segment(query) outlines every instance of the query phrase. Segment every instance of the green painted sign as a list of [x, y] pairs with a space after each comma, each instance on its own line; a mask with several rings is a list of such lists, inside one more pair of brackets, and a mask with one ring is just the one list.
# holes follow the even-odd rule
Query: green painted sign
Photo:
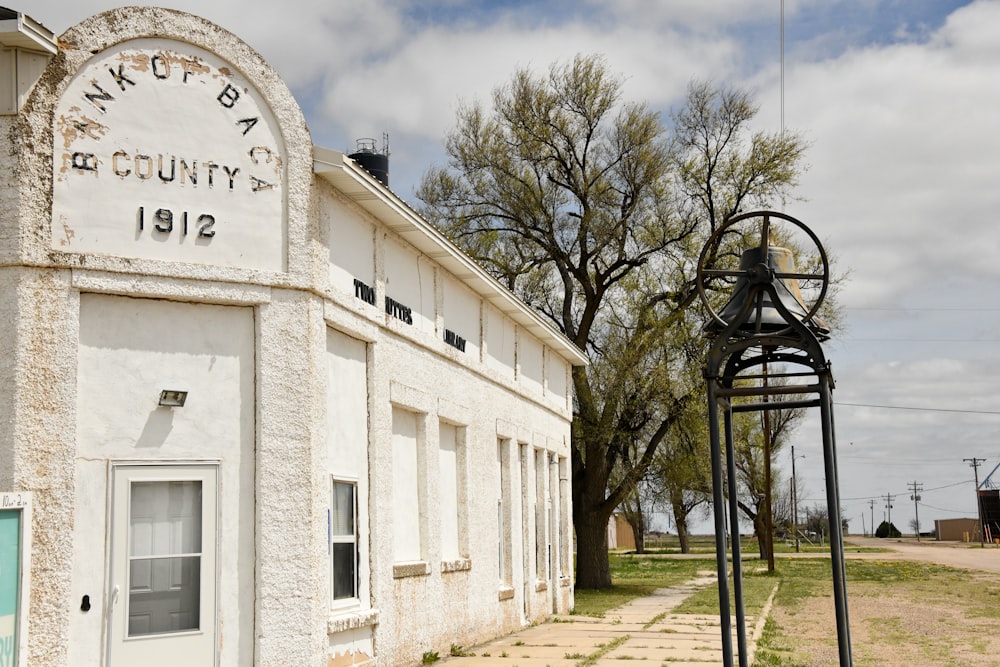
[[14, 667], [17, 663], [17, 639], [20, 583], [21, 535], [22, 512], [18, 510], [0, 510], [0, 667]]

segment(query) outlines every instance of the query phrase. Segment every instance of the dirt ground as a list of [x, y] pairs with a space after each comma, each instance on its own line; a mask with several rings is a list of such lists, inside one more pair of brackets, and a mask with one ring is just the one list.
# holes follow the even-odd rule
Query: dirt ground
[[[853, 582], [848, 584], [848, 602], [853, 660], [856, 667], [962, 667], [1000, 665], [1000, 635], [996, 609], [980, 610], [964, 602], [964, 596], [973, 590], [995, 594], [1000, 603], [1000, 549], [970, 549], [965, 545], [891, 543], [881, 540], [871, 540], [863, 545], [891, 547], [896, 553], [866, 554], [847, 554], [847, 558], [862, 558], [868, 560], [915, 560], [968, 569], [968, 575], [936, 585], [897, 588], [876, 582]], [[810, 667], [839, 666], [832, 595], [812, 598], [792, 609], [775, 609], [772, 615], [794, 656], [792, 662]]]

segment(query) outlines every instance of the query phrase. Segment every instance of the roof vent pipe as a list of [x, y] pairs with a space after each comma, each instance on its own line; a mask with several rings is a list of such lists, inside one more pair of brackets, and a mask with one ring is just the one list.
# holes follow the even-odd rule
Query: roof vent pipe
[[356, 150], [348, 156], [369, 172], [374, 177], [387, 187], [389, 186], [389, 151], [388, 134], [384, 132], [382, 150], [378, 149], [376, 140], [372, 138], [361, 138], [356, 140]]

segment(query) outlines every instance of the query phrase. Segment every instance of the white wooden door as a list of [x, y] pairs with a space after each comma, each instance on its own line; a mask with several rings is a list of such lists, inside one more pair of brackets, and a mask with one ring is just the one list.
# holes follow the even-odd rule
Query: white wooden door
[[109, 666], [114, 667], [134, 666], [153, 667], [182, 664], [188, 667], [213, 667], [216, 663], [216, 601], [217, 495], [218, 469], [214, 464], [178, 465], [119, 465], [114, 467], [111, 524], [111, 570], [109, 598], [108, 640]]

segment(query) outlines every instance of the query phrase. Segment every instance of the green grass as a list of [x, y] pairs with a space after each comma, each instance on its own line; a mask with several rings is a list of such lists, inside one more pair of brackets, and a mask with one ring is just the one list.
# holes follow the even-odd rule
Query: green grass
[[[976, 574], [935, 564], [896, 560], [846, 560], [848, 599], [883, 598], [889, 593], [926, 605], [941, 604], [956, 609], [954, 616], [941, 617], [936, 623], [948, 625], [951, 631], [940, 635], [915, 634], [915, 629], [899, 622], [890, 602], [884, 614], [866, 621], [878, 628], [879, 646], [924, 651], [917, 663], [944, 650], [936, 644], [965, 642], [964, 646], [986, 655], [988, 642], [981, 639], [978, 644], [967, 636], [948, 638], [967, 626], [980, 632], [1000, 621], [1000, 588], [994, 575]], [[832, 599], [831, 562], [829, 558], [776, 558], [776, 572], [768, 573], [764, 562], [755, 558], [756, 552], [747, 552], [743, 563], [744, 605], [748, 615], [757, 615], [774, 589], [779, 584], [774, 603], [776, 608], [786, 611], [783, 622], [792, 625], [781, 628], [771, 617], [767, 620], [754, 667], [803, 667], [809, 663], [810, 646], [803, 645], [804, 637], [813, 627], [795, 627], [794, 623], [810, 622], [796, 616], [797, 610], [813, 597]], [[681, 584], [697, 577], [700, 572], [716, 572], [714, 550], [700, 559], [673, 559], [655, 555], [613, 554], [610, 559], [613, 588], [602, 591], [576, 591], [576, 614], [599, 616], [655, 589]], [[711, 585], [695, 593], [675, 611], [681, 613], [718, 614], [718, 587]], [[870, 656], [870, 650], [855, 642], [855, 658], [859, 667], [876, 667], [880, 661]], [[828, 641], [835, 642], [835, 629], [831, 624]], [[847, 552], [857, 548], [848, 544]], [[861, 621], [852, 617], [852, 625]], [[868, 552], [883, 550], [863, 549]]]
[[[780, 575], [763, 572], [756, 572], [745, 567], [742, 577], [744, 609], [748, 615], [755, 615], [760, 612], [775, 586], [781, 579]], [[690, 614], [719, 614], [719, 599], [718, 586], [714, 584], [697, 592], [682, 603], [673, 611], [677, 613]], [[730, 608], [734, 608], [735, 602], [734, 597], [735, 591], [730, 577]]]
[[573, 613], [578, 615], [602, 617], [607, 611], [623, 605], [635, 598], [647, 595], [656, 589], [681, 584], [695, 578], [699, 570], [716, 568], [714, 559], [676, 560], [629, 555], [611, 554], [610, 559], [613, 585], [610, 589], [598, 590], [576, 590], [575, 595], [575, 605]]
[[[647, 554], [681, 554], [679, 539], [674, 535], [646, 539], [645, 546]], [[714, 536], [697, 535], [689, 538], [689, 549], [692, 554], [715, 555], [715, 550]], [[755, 556], [760, 552], [755, 538], [744, 536], [741, 540], [741, 551], [744, 556]], [[829, 544], [819, 545], [813, 545], [804, 540], [800, 540], [800, 553], [829, 553]], [[775, 554], [795, 553], [794, 542], [789, 540], [775, 539]], [[844, 548], [854, 552], [877, 553], [891, 551], [885, 548], [859, 547], [846, 542]]]
[[[894, 595], [926, 605], [939, 603], [956, 608], [954, 623], [962, 625], [978, 618], [1000, 619], [1000, 611], [989, 600], [993, 586], [985, 586], [967, 571], [934, 564], [908, 561], [848, 560], [846, 564], [848, 600], [868, 597], [883, 598], [890, 591]], [[795, 613], [809, 598], [832, 598], [830, 560], [779, 560], [778, 576], [782, 582], [775, 599], [775, 605], [790, 612], [789, 623], [795, 623]], [[806, 661], [812, 647], [803, 643], [803, 628], [781, 627], [769, 618], [759, 646], [755, 667], [801, 667]], [[876, 628], [880, 646], [912, 648], [923, 645], [927, 656], [936, 656], [934, 664], [947, 664], [936, 660], [946, 653], [950, 633], [942, 627], [942, 636], [917, 634], [894, 616], [893, 604], [887, 603], [884, 615], [866, 622]], [[864, 660], [865, 647], [854, 641], [855, 665], [876, 665], [878, 661]], [[831, 627], [829, 641], [833, 642], [836, 633]], [[861, 623], [859, 619], [852, 618], [852, 624]]]
[[[704, 559], [674, 559], [658, 557], [675, 547], [679, 553], [679, 543], [671, 544], [677, 537], [660, 538], [660, 548], [644, 555], [629, 553], [611, 553], [609, 557], [613, 584], [612, 588], [598, 591], [577, 590], [575, 594], [575, 607], [572, 614], [601, 617], [609, 610], [622, 606], [633, 599], [647, 595], [657, 589], [681, 584], [694, 579], [699, 571], [716, 571], [714, 538], [701, 536], [692, 540], [692, 552], [704, 554]], [[803, 568], [828, 586], [831, 578], [829, 561], [825, 559], [807, 560], [795, 560], [779, 557], [783, 553], [794, 552], [794, 547], [776, 542], [776, 573], [759, 573], [765, 562], [757, 560], [756, 543], [744, 539], [743, 552], [744, 597], [746, 610], [759, 610], [784, 571], [795, 572]], [[718, 612], [717, 588], [713, 586], [700, 592], [690, 603], [690, 613]], [[866, 567], [864, 561], [849, 561], [849, 566], [857, 577], [864, 578], [866, 571], [879, 569]], [[862, 548], [847, 543], [844, 548], [853, 552], [879, 553], [889, 550], [878, 548]], [[802, 552], [829, 553], [829, 547], [803, 547]], [[714, 598], [714, 607], [709, 601]]]

